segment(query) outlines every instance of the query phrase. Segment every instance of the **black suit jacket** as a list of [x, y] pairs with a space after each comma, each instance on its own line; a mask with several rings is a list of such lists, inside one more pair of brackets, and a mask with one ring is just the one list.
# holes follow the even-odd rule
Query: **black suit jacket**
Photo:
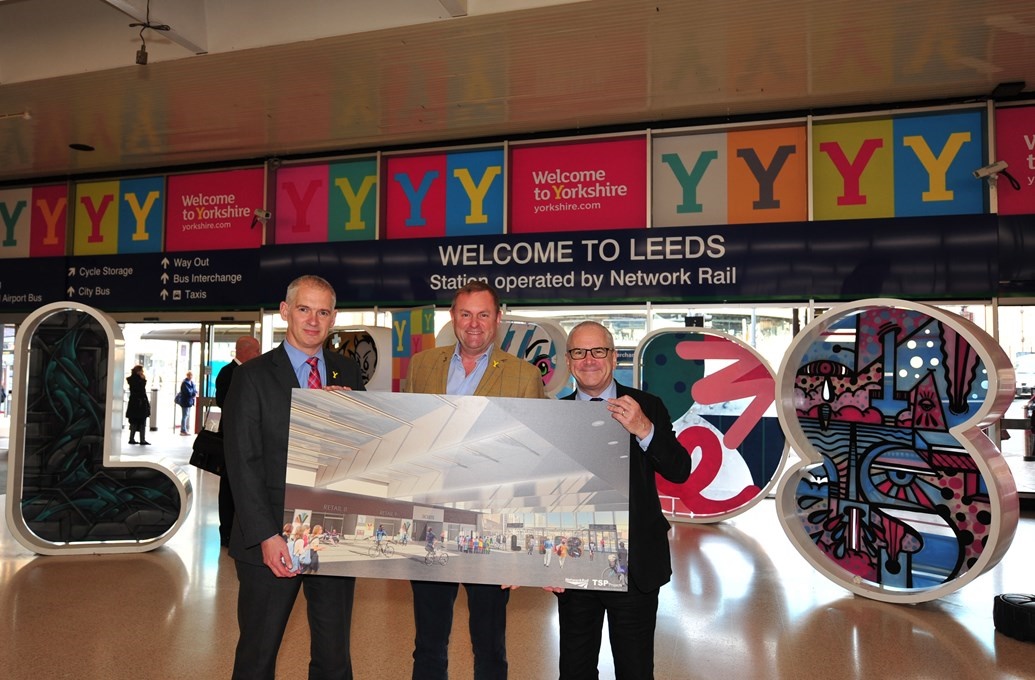
[[234, 371], [239, 364], [236, 360], [232, 360], [222, 368], [217, 375], [215, 383], [216, 390], [215, 395], [216, 406], [221, 409], [221, 414], [218, 431], [222, 433], [224, 425], [224, 421], [222, 413], [232, 380]]
[[[649, 393], [626, 387], [616, 382], [617, 396], [629, 395], [637, 402], [654, 427], [654, 434], [648, 449], [644, 451], [633, 435], [629, 434], [630, 446], [629, 504], [630, 534], [628, 575], [631, 589], [648, 592], [658, 589], [670, 580], [672, 571], [668, 535], [670, 524], [662, 513], [655, 480], [655, 472], [673, 483], [682, 483], [688, 479], [691, 468], [691, 457], [675, 437], [670, 417], [662, 401]], [[574, 393], [564, 399], [575, 400]]]
[[[291, 389], [300, 387], [285, 349], [282, 345], [236, 368], [223, 411], [226, 465], [236, 507], [229, 548], [231, 558], [262, 566], [261, 542], [282, 532], [284, 521], [284, 500], [291, 397]], [[350, 359], [325, 350], [327, 385], [341, 385], [357, 390], [364, 390], [360, 367]]]

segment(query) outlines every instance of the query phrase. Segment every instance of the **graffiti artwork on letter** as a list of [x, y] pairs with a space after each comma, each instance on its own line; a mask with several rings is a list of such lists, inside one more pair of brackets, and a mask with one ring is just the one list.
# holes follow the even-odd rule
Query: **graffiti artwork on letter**
[[672, 515], [696, 522], [717, 522], [743, 512], [764, 498], [776, 480], [787, 454], [787, 444], [773, 409], [775, 394], [775, 378], [768, 364], [753, 348], [726, 333], [710, 330], [665, 329], [647, 335], [638, 348], [638, 374], [643, 388], [663, 399], [670, 413], [681, 414], [673, 423], [677, 438], [692, 456], [693, 468], [690, 478], [682, 484], [675, 484], [657, 476], [659, 494], [675, 499]]
[[777, 493], [778, 512], [786, 533], [802, 555], [831, 580], [860, 595], [890, 602], [924, 602], [954, 591], [998, 563], [1013, 538], [1020, 512], [1014, 480], [998, 448], [981, 430], [1003, 415], [1013, 396], [1013, 373], [1008, 357], [989, 335], [966, 319], [932, 306], [896, 300], [866, 300], [833, 308], [808, 325], [792, 343], [778, 375], [778, 416], [793, 449], [804, 458], [782, 477]]
[[383, 358], [389, 355], [386, 349], [392, 341], [392, 329], [373, 326], [363, 326], [355, 328], [333, 330], [325, 343], [325, 350], [332, 351], [355, 361], [360, 367], [363, 384], [367, 390], [391, 390], [392, 377], [388, 360]]
[[146, 552], [162, 545], [174, 535], [191, 508], [192, 486], [185, 470], [166, 461], [120, 460], [123, 394], [122, 390], [123, 338], [116, 322], [97, 310], [77, 303], [62, 302], [47, 304], [28, 316], [19, 328], [16, 340], [15, 395], [7, 487], [7, 523], [16, 539], [28, 549], [43, 554]]

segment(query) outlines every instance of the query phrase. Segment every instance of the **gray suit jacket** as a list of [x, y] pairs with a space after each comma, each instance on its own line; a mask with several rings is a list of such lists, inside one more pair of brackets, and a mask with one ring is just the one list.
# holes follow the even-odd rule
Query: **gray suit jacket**
[[[291, 389], [300, 387], [285, 350], [282, 345], [236, 368], [222, 415], [227, 472], [234, 498], [236, 510], [229, 546], [230, 557], [253, 564], [262, 565], [261, 541], [282, 533], [284, 522], [284, 500], [291, 399]], [[360, 367], [352, 360], [325, 350], [327, 384], [347, 386], [355, 390], [364, 390]]]

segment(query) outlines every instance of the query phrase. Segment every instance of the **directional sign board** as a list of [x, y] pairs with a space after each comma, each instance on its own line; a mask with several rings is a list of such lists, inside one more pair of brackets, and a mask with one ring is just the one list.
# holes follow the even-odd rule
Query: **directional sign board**
[[246, 289], [256, 286], [257, 266], [254, 251], [215, 251], [199, 253], [156, 254], [138, 254], [131, 257], [119, 256], [74, 257], [66, 259], [66, 277], [64, 295], [67, 299], [89, 304], [103, 310], [141, 310], [168, 311], [172, 310], [237, 307], [247, 300]]
[[67, 300], [84, 303], [105, 310], [110, 309], [113, 298], [122, 300], [128, 292], [143, 298], [145, 294], [146, 276], [144, 272], [148, 267], [142, 263], [151, 258], [146, 255], [138, 255], [132, 258], [124, 256], [104, 256], [67, 258], [67, 263], [65, 296]]
[[0, 312], [29, 312], [49, 303], [65, 299], [64, 287], [65, 281], [64, 269], [66, 260], [59, 257], [41, 257], [30, 259], [8, 259], [0, 260]]

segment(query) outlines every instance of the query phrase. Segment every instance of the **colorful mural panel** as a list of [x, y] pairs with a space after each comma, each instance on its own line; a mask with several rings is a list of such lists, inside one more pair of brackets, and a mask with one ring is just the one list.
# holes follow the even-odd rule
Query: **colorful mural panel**
[[372, 157], [345, 160], [337, 163], [282, 167], [276, 171], [276, 208], [273, 226], [275, 242], [279, 244], [337, 241], [370, 240], [376, 238], [377, 185], [377, 159]]
[[66, 255], [66, 229], [68, 190], [66, 185], [49, 185], [30, 188], [20, 188], [0, 191], [0, 258], [56, 257]]
[[503, 171], [504, 158], [501, 146], [484, 149], [455, 151], [447, 153], [384, 157], [383, 219], [387, 238], [394, 239], [465, 236], [503, 233], [504, 199]]
[[986, 211], [987, 188], [973, 177], [972, 170], [986, 164], [985, 132], [986, 124], [983, 109], [965, 112], [916, 115], [857, 121], [836, 121], [815, 123], [812, 134], [813, 174], [813, 203], [815, 220], [826, 220], [914, 216], [980, 214]]
[[0, 191], [0, 257], [9, 258], [24, 258], [29, 257], [32, 193], [32, 188], [19, 188], [17, 189]]
[[1014, 480], [999, 450], [981, 430], [1000, 418], [1013, 398], [1014, 380], [1009, 359], [993, 338], [968, 320], [934, 307], [896, 300], [871, 299], [832, 308], [806, 327], [792, 343], [778, 374], [778, 417], [793, 447], [803, 458], [782, 477], [776, 496], [782, 525], [801, 554], [829, 579], [860, 595], [892, 602], [923, 602], [952, 592], [997, 564], [1010, 545], [1018, 521], [1019, 505]]
[[808, 148], [804, 124], [795, 126], [701, 134], [655, 135], [652, 139], [652, 223], [654, 227], [798, 221], [807, 219], [807, 164]]
[[396, 393], [404, 390], [410, 358], [418, 352], [435, 346], [435, 307], [431, 305], [409, 309], [391, 311], [392, 325], [392, 375], [391, 390]]
[[275, 242], [279, 244], [315, 242], [325, 242], [328, 235], [328, 218], [327, 209], [329, 193], [328, 165], [324, 164], [283, 167], [276, 171], [276, 206], [273, 223], [273, 234]]
[[162, 224], [164, 209], [164, 177], [159, 177], [78, 183], [76, 187], [73, 233], [73, 255], [91, 255], [160, 252], [162, 247]]
[[647, 335], [637, 349], [636, 372], [641, 387], [661, 398], [672, 416], [677, 438], [691, 455], [693, 467], [689, 480], [677, 485], [657, 476], [658, 494], [673, 499], [671, 515], [695, 522], [717, 522], [745, 511], [764, 498], [776, 481], [787, 454], [787, 444], [773, 409], [775, 394], [774, 374], [767, 362], [751, 347], [733, 336], [714, 330], [663, 329]]

